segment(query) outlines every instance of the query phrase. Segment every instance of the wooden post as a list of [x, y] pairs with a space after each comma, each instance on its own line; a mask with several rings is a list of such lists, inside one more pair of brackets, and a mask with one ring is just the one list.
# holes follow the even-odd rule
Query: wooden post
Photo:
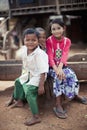
[[57, 14], [60, 15], [59, 3], [59, 0], [56, 0], [56, 6]]

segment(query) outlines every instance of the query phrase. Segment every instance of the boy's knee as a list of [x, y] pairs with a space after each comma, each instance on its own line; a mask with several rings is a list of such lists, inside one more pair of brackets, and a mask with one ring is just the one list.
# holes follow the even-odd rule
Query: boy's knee
[[27, 97], [31, 97], [35, 95], [36, 95], [37, 91], [37, 88], [32, 85], [28, 85], [24, 84], [23, 86], [25, 94], [26, 99]]
[[32, 93], [31, 89], [27, 86], [25, 92], [25, 97], [28, 97], [26, 96], [30, 97]]

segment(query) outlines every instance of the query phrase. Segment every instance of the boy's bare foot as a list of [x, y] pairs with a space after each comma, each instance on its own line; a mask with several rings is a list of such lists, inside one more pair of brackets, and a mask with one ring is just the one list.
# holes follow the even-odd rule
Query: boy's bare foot
[[30, 126], [41, 122], [41, 119], [38, 117], [32, 117], [31, 120], [25, 122], [24, 124], [28, 126]]
[[14, 103], [14, 99], [11, 99], [5, 103], [5, 106], [8, 107]]
[[15, 102], [10, 108], [23, 107], [24, 105], [23, 101], [19, 100]]

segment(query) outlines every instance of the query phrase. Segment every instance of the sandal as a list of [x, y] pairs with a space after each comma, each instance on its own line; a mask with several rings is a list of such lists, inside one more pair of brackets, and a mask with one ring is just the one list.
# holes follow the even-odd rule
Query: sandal
[[66, 111], [62, 111], [58, 110], [55, 106], [53, 109], [53, 110], [55, 114], [58, 118], [64, 119], [68, 118], [67, 117]]

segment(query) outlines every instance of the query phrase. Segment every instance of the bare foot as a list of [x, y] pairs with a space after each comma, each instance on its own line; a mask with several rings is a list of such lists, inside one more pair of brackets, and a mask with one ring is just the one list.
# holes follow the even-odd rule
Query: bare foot
[[24, 105], [23, 101], [19, 100], [15, 102], [10, 108], [23, 107]]
[[4, 104], [6, 105], [4, 106], [8, 107], [14, 103], [14, 99], [12, 98]]
[[24, 124], [28, 126], [30, 126], [41, 122], [41, 119], [38, 117], [32, 117], [31, 120], [25, 122]]

